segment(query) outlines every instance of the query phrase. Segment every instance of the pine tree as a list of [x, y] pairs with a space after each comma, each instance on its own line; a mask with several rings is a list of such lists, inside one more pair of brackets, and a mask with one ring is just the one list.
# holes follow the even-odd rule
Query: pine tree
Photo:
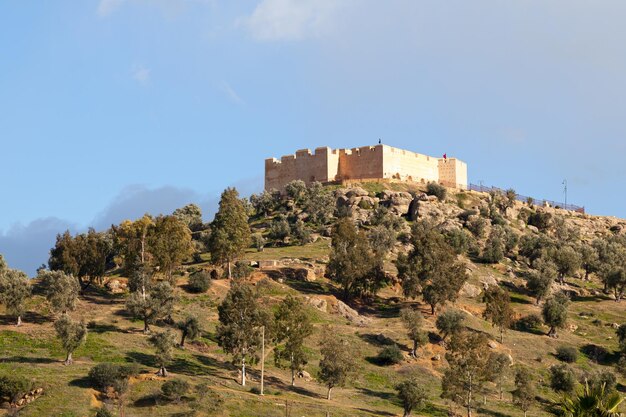
[[527, 368], [519, 368], [516, 373], [515, 378], [515, 390], [512, 391], [513, 399], [513, 403], [524, 412], [524, 417], [526, 417], [529, 410], [536, 401], [536, 389], [530, 373]]
[[275, 359], [277, 367], [282, 367], [283, 362], [287, 362], [291, 373], [291, 385], [295, 387], [295, 377], [296, 373], [302, 370], [307, 363], [307, 354], [304, 348], [304, 340], [311, 335], [313, 331], [313, 327], [303, 303], [295, 297], [288, 295], [279, 305], [275, 315], [275, 329], [277, 342], [281, 344], [275, 348]]
[[322, 357], [319, 364], [319, 379], [325, 384], [328, 389], [327, 394], [327, 399], [331, 400], [331, 392], [334, 387], [339, 387], [344, 386], [347, 380], [355, 371], [356, 364], [354, 354], [350, 348], [350, 343], [330, 328], [324, 329], [324, 336], [320, 344], [321, 348], [320, 350]]
[[193, 247], [190, 229], [180, 220], [174, 216], [158, 216], [155, 222], [154, 231], [149, 240], [150, 249], [154, 258], [154, 263], [159, 269], [165, 273], [168, 282], [173, 285], [172, 273], [175, 267], [181, 265], [183, 261], [191, 256], [193, 252]]
[[510, 296], [506, 290], [504, 290], [497, 286], [491, 286], [483, 293], [483, 301], [486, 302], [486, 308], [483, 314], [484, 318], [491, 321], [493, 325], [498, 327], [500, 331], [500, 343], [503, 343], [503, 333], [512, 324], [514, 316], [514, 312], [511, 306], [510, 300]]
[[246, 367], [248, 363], [256, 362], [256, 353], [261, 345], [261, 326], [268, 325], [269, 319], [259, 304], [257, 295], [249, 285], [235, 282], [218, 308], [219, 323], [217, 327], [217, 334], [218, 344], [224, 351], [233, 355], [233, 360], [239, 362], [241, 366], [242, 377], [241, 382], [242, 386], [246, 386]]
[[232, 262], [250, 245], [251, 239], [250, 229], [248, 223], [248, 215], [236, 189], [234, 188], [228, 188], [222, 193], [219, 205], [219, 209], [212, 224], [212, 232], [209, 241], [209, 247], [213, 261], [228, 264], [228, 274], [229, 280], [232, 276], [231, 269]]

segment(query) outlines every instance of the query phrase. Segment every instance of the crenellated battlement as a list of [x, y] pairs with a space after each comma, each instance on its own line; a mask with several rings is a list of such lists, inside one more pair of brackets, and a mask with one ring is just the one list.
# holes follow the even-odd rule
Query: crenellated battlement
[[265, 159], [265, 189], [274, 189], [281, 190], [292, 180], [302, 180], [308, 184], [317, 181], [324, 183], [337, 181], [367, 179], [389, 179], [419, 182], [437, 182], [457, 188], [467, 188], [467, 167], [465, 163], [455, 158], [437, 158], [422, 154], [385, 145], [380, 144], [373, 146], [366, 146], [347, 149], [333, 149], [329, 147], [318, 147], [313, 152], [309, 149], [296, 150], [295, 154], [284, 155], [280, 159], [272, 158]]

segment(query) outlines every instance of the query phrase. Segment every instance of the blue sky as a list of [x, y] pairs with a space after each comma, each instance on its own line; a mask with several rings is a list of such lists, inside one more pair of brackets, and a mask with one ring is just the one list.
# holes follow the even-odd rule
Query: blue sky
[[569, 202], [585, 205], [590, 213], [626, 217], [626, 195], [620, 191], [625, 174], [626, 54], [625, 3], [621, 1], [533, 0], [524, 1], [324, 0], [113, 0], [32, 2], [10, 1], [0, 2], [0, 182], [0, 250], [11, 265], [31, 272], [46, 259], [56, 233], [68, 228], [77, 232], [91, 225], [99, 229], [146, 212], [166, 213], [189, 202], [200, 203], [209, 221], [221, 189], [234, 184], [245, 194], [261, 190], [264, 158], [318, 146], [349, 147], [375, 144], [380, 136], [385, 143], [427, 154], [456, 156], [468, 163], [470, 180], [514, 189], [537, 198], [562, 199], [562, 179], [569, 180]]

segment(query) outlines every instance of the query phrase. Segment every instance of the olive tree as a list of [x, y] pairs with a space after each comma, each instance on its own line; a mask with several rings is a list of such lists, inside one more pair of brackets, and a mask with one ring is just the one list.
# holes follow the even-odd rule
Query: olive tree
[[0, 303], [4, 304], [7, 312], [16, 318], [16, 325], [20, 326], [22, 322], [21, 318], [25, 311], [24, 303], [31, 294], [31, 287], [27, 275], [21, 271], [13, 269], [4, 269], [0, 271]]
[[61, 340], [62, 346], [66, 354], [66, 358], [64, 362], [65, 365], [71, 365], [73, 362], [72, 353], [84, 343], [87, 337], [87, 326], [82, 322], [77, 322], [72, 320], [67, 314], [63, 314], [54, 324], [57, 336]]

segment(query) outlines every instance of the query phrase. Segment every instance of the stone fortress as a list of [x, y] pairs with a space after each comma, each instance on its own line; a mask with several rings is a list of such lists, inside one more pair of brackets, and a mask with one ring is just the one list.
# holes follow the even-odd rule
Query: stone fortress
[[343, 183], [353, 181], [406, 181], [423, 183], [436, 182], [450, 188], [467, 189], [467, 163], [455, 158], [437, 158], [380, 144], [375, 146], [367, 146], [349, 149], [332, 149], [328, 147], [318, 147], [313, 154], [309, 149], [299, 150], [294, 154], [283, 156], [279, 159], [271, 158], [265, 160], [265, 190], [283, 190], [288, 183], [294, 180], [303, 180], [307, 185], [316, 181], [323, 183]]

